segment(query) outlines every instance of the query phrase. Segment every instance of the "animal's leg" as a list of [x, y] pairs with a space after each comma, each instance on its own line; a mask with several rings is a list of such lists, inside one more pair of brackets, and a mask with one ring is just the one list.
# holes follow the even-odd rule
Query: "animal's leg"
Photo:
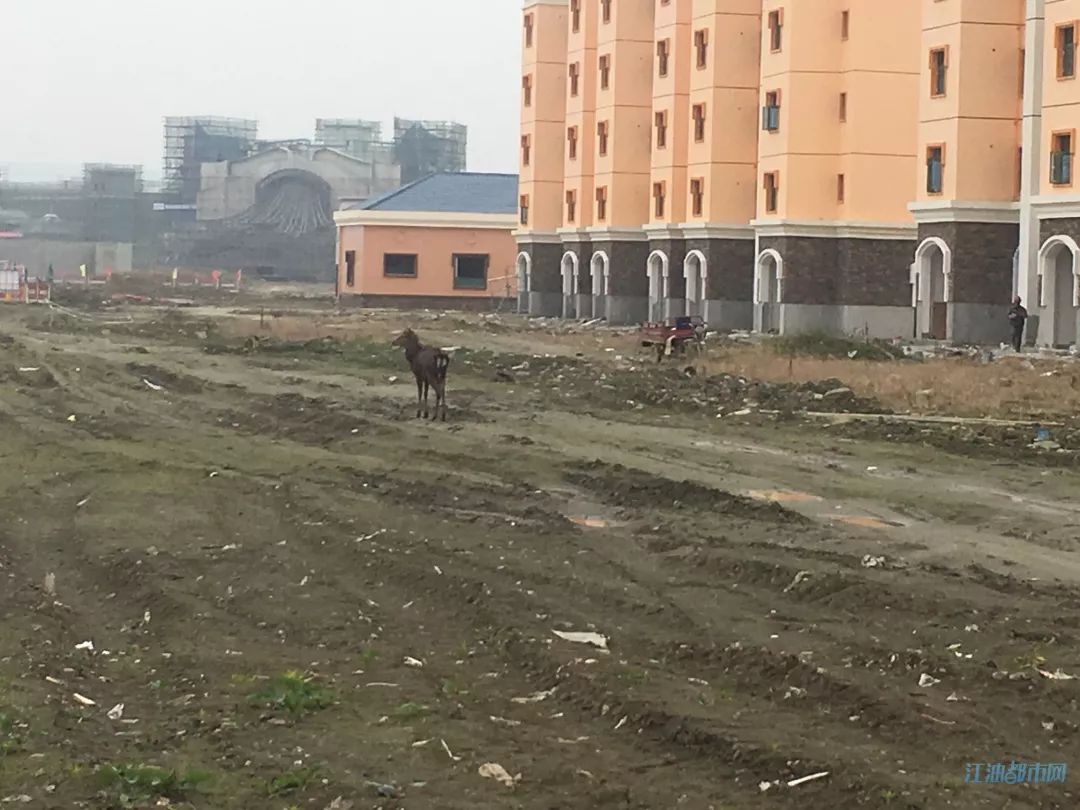
[[423, 417], [426, 419], [429, 415], [429, 381], [425, 379], [423, 383]]
[[435, 383], [437, 401], [436, 404], [435, 418], [440, 418], [440, 404], [441, 406], [441, 420], [446, 421], [445, 381], [440, 381]]
[[422, 379], [418, 376], [416, 377], [417, 389], [417, 395], [418, 397], [416, 419], [421, 417], [421, 411], [423, 391], [423, 386]]

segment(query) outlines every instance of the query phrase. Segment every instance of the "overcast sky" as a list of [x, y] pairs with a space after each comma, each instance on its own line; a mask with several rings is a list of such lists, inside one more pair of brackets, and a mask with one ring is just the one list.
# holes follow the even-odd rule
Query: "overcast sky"
[[86, 162], [142, 163], [153, 178], [160, 174], [164, 116], [219, 115], [258, 119], [263, 138], [312, 137], [316, 117], [383, 120], [385, 134], [393, 116], [457, 120], [469, 126], [469, 170], [516, 172], [521, 12], [520, 0], [149, 0], [0, 0], [3, 87], [0, 91], [0, 166], [35, 164], [32, 173], [62, 173]]

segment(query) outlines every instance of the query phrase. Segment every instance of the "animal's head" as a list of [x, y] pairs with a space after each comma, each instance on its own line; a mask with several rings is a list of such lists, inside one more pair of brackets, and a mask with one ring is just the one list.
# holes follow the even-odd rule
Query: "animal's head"
[[418, 340], [416, 333], [410, 328], [406, 328], [402, 333], [393, 340], [391, 345], [395, 347], [406, 347], [414, 343]]

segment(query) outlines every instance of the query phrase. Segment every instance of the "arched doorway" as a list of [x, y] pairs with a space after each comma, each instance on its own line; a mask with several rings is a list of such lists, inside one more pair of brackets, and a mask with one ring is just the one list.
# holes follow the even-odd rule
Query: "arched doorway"
[[608, 294], [609, 274], [609, 262], [607, 254], [602, 251], [597, 251], [593, 256], [590, 263], [591, 286], [593, 301], [592, 311], [593, 317], [607, 317], [606, 299]]
[[755, 301], [758, 311], [756, 327], [758, 332], [773, 333], [781, 331], [780, 305], [782, 300], [783, 257], [774, 249], [765, 249], [758, 257], [755, 275]]
[[1054, 346], [1070, 346], [1077, 343], [1078, 302], [1077, 297], [1077, 274], [1080, 267], [1080, 248], [1074, 240], [1066, 236], [1056, 236], [1048, 240], [1040, 251], [1039, 271], [1040, 281], [1040, 304], [1044, 311], [1042, 320], [1046, 325], [1042, 330], [1046, 342]]
[[664, 320], [665, 314], [665, 300], [668, 296], [668, 283], [669, 261], [667, 255], [660, 251], [655, 251], [649, 255], [647, 263], [649, 298], [649, 306], [648, 321], [657, 322]]
[[517, 309], [518, 313], [528, 313], [529, 309], [529, 295], [531, 283], [531, 258], [529, 254], [525, 252], [518, 253], [516, 265], [517, 295]]
[[686, 315], [693, 317], [705, 317], [705, 302], [707, 291], [707, 261], [705, 257], [699, 250], [689, 251], [684, 261], [684, 269], [686, 305]]
[[577, 255], [570, 250], [563, 255], [561, 263], [562, 293], [562, 318], [578, 318], [577, 311], [578, 263]]
[[916, 337], [924, 337], [936, 340], [948, 340], [948, 303], [951, 297], [951, 249], [944, 241], [936, 237], [929, 237], [921, 243], [915, 254], [915, 273]]

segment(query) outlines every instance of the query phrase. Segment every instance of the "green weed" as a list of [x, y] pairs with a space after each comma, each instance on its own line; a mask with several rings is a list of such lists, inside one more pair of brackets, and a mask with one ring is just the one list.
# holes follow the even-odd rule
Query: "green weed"
[[267, 687], [250, 695], [249, 700], [253, 705], [268, 706], [273, 709], [283, 711], [295, 717], [326, 708], [333, 704], [333, 696], [331, 692], [300, 672], [289, 671], [272, 679]]
[[200, 771], [180, 771], [142, 764], [104, 765], [97, 772], [103, 786], [117, 794], [122, 805], [130, 805], [160, 798], [175, 800], [183, 800], [211, 780], [211, 775]]
[[20, 724], [13, 711], [6, 709], [0, 709], [0, 757], [16, 753], [22, 750], [24, 741], [20, 731]]
[[318, 770], [314, 768], [301, 768], [285, 772], [269, 780], [267, 787], [267, 794], [272, 797], [278, 797], [306, 789], [318, 777]]
[[419, 719], [428, 715], [431, 711], [428, 706], [423, 705], [412, 702], [406, 702], [397, 707], [392, 711], [390, 716], [395, 720], [401, 722], [407, 722]]

